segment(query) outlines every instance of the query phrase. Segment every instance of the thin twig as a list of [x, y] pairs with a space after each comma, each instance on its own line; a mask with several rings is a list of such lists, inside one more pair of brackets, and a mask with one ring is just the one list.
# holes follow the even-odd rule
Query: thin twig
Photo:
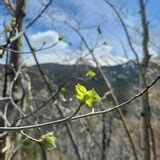
[[21, 134], [26, 137], [30, 140], [34, 142], [37, 142], [38, 144], [38, 140], [30, 136], [22, 131], [20, 131]]
[[110, 112], [114, 112], [112, 111], [119, 109], [117, 108], [121, 108], [127, 105], [128, 104], [129, 104], [136, 99], [140, 97], [146, 92], [153, 86], [155, 85], [153, 84], [157, 84], [156, 83], [160, 78], [160, 76], [158, 76], [154, 81], [143, 90], [128, 100], [116, 106], [109, 109], [108, 109], [101, 111], [93, 112], [89, 113], [76, 116], [73, 115], [77, 114], [78, 110], [74, 113], [67, 117], [66, 118], [53, 121], [43, 123], [32, 125], [17, 127], [0, 127], [0, 130], [22, 130], [41, 127], [52, 125], [55, 124], [63, 123], [70, 120], [75, 120], [83, 118], [92, 116], [101, 114], [105, 114]]
[[[30, 51], [24, 51], [12, 50], [14, 49], [7, 48], [3, 46], [2, 45], [0, 49], [2, 49], [8, 51], [14, 52], [18, 54], [29, 54], [33, 52]], [[57, 45], [60, 41], [56, 41], [58, 42], [55, 42], [47, 47], [42, 47], [44, 48], [41, 47], [37, 49], [35, 49], [31, 48], [35, 51], [34, 52], [37, 52], [49, 49]]]

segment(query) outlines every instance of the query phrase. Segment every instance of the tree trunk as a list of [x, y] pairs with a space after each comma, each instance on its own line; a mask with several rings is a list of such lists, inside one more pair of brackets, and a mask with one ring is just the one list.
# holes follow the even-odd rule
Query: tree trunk
[[[144, 160], [150, 160], [150, 145], [149, 128], [150, 120], [149, 101], [148, 92], [145, 92], [142, 96], [141, 102], [142, 106], [141, 117], [141, 123], [142, 127], [141, 136], [141, 140], [142, 158]], [[143, 58], [141, 66], [140, 82], [141, 88], [146, 88], [147, 86], [147, 78], [146, 73], [147, 75], [147, 69], [149, 62], [150, 57], [148, 49], [149, 36], [147, 20], [146, 21], [145, 7], [144, 0], [139, 0], [140, 10], [141, 20], [143, 36], [142, 44], [143, 52]]]
[[[14, 81], [15, 73], [16, 72], [18, 71], [21, 64], [21, 55], [13, 51], [20, 51], [21, 49], [22, 44], [21, 37], [20, 37], [13, 41], [11, 45], [11, 50], [13, 50], [10, 54], [10, 66], [13, 70], [9, 73], [10, 82]], [[5, 154], [2, 156], [7, 160], [11, 158], [13, 155], [16, 160], [22, 159], [19, 157], [21, 157], [20, 154], [16, 154], [18, 150], [18, 147], [16, 151], [17, 143], [17, 142], [21, 140], [21, 136], [15, 132], [9, 132], [7, 137], [5, 141], [6, 142], [5, 146], [6, 150]], [[15, 25], [13, 28], [13, 35], [11, 36], [15, 36], [15, 34], [19, 33], [22, 31], [23, 27], [23, 23], [25, 15], [26, 0], [16, 0], [15, 3], [16, 8], [15, 10], [16, 12], [13, 18], [17, 19], [16, 20]], [[8, 119], [10, 122], [14, 122], [19, 114], [19, 113], [12, 104], [7, 108], [9, 108], [7, 114], [8, 112]], [[20, 91], [18, 91], [16, 86], [18, 86], [19, 85], [18, 80], [17, 80], [14, 85], [12, 94], [14, 102], [18, 104], [20, 102], [20, 98], [17, 98], [18, 92]]]

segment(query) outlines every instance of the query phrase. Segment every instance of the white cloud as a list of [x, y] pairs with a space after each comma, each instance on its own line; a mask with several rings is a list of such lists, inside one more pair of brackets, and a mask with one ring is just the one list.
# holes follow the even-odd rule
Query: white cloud
[[107, 54], [112, 52], [112, 47], [109, 45], [103, 45], [99, 47], [94, 50], [94, 52], [96, 55], [103, 56], [107, 56]]
[[[55, 63], [59, 61], [58, 57], [54, 56], [56, 55], [50, 54], [42, 54], [44, 55], [41, 54], [37, 56], [38, 61], [41, 63]], [[25, 62], [27, 65], [31, 65], [35, 64], [35, 61], [33, 57], [29, 56], [30, 57], [25, 58]]]
[[65, 51], [69, 49], [69, 47], [67, 43], [62, 41], [58, 42], [59, 40], [58, 41], [59, 37], [59, 34], [57, 32], [49, 30], [50, 31], [40, 32], [38, 33], [30, 36], [30, 38], [34, 46], [34, 47], [38, 48], [42, 46], [43, 42], [45, 42], [45, 44], [44, 48], [48, 47], [55, 43], [58, 43], [54, 46], [53, 46], [52, 50], [54, 51], [58, 49], [59, 50], [64, 50], [65, 48]]
[[49, 31], [44, 32], [40, 32], [36, 34], [30, 36], [30, 39], [35, 42], [40, 43], [42, 43], [44, 40], [47, 44], [47, 42], [51, 42], [51, 41], [55, 43], [56, 41], [57, 43], [58, 39], [59, 36], [57, 32], [49, 30]]
[[[73, 56], [74, 53], [72, 49], [67, 43], [62, 41], [58, 42], [59, 36], [60, 35], [56, 32], [51, 30], [43, 32], [40, 32], [36, 34], [31, 35], [30, 37], [31, 43], [32, 41], [32, 46], [36, 48], [36, 49], [40, 48], [43, 44], [45, 41], [45, 45], [44, 48], [51, 46], [53, 44], [57, 43], [56, 45], [46, 50], [43, 50], [36, 53], [38, 59], [40, 63], [57, 63], [61, 61], [65, 61], [63, 60], [67, 58], [65, 57], [69, 57]], [[33, 58], [34, 57], [26, 55], [28, 56], [24, 56], [24, 62], [28, 65], [36, 64], [35, 63]]]
[[[80, 51], [78, 50], [80, 49], [74, 50], [65, 42], [62, 41], [58, 43], [58, 44], [51, 48], [47, 50], [43, 50], [37, 53], [36, 54], [38, 59], [40, 63], [51, 63], [70, 64], [74, 64], [79, 56]], [[123, 63], [127, 61], [126, 59], [121, 57], [113, 56], [112, 51], [112, 47], [109, 45], [101, 45], [101, 46], [94, 49], [94, 53], [96, 57], [99, 64], [102, 65], [115, 65]], [[38, 48], [42, 45], [44, 41], [46, 42], [45, 47], [57, 42], [59, 36], [57, 32], [49, 30], [49, 31], [44, 32], [40, 32], [36, 34], [30, 36], [31, 41], [34, 47]], [[24, 57], [24, 62], [29, 65], [35, 64], [33, 57], [29, 55], [28, 57], [28, 55]], [[95, 66], [95, 62], [94, 62], [92, 57], [90, 54], [86, 57], [84, 57], [84, 60], [90, 64], [94, 66]], [[82, 51], [83, 55], [87, 54], [88, 52], [86, 49]]]

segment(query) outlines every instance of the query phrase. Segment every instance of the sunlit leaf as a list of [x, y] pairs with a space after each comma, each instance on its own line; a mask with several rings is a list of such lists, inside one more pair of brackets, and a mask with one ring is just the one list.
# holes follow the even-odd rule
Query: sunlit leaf
[[87, 105], [87, 106], [92, 107], [98, 102], [99, 102], [101, 98], [100, 97], [96, 91], [94, 89], [87, 91], [87, 89], [83, 86], [79, 84], [77, 84], [75, 88], [76, 93], [76, 97], [78, 101], [83, 102]]
[[56, 148], [56, 143], [55, 145], [56, 140], [57, 140], [53, 134], [54, 133], [49, 133], [45, 135], [42, 135], [38, 141], [40, 142], [38, 143], [41, 143], [45, 149], [46, 148], [48, 150], [53, 150], [51, 149]]
[[84, 97], [87, 91], [87, 89], [83, 86], [79, 84], [77, 84], [75, 88], [75, 92], [77, 100], [79, 100], [81, 103], [84, 99]]
[[89, 72], [88, 70], [87, 76], [91, 77], [91, 78], [95, 76], [97, 74], [91, 70]]
[[86, 95], [90, 98], [87, 99], [85, 103], [86, 103], [87, 106], [92, 107], [98, 102], [99, 102], [101, 98], [100, 97], [97, 92], [93, 89], [88, 91], [87, 90]]

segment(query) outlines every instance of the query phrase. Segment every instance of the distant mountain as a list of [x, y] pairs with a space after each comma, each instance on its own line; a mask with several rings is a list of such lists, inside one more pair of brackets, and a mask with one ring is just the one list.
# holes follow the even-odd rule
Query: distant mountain
[[[102, 68], [105, 74], [108, 78], [115, 89], [117, 94], [120, 99], [125, 96], [125, 97], [129, 97], [128, 96], [127, 94], [129, 89], [136, 85], [138, 85], [138, 69], [134, 62], [128, 62], [126, 63], [114, 66], [103, 66]], [[109, 89], [107, 89], [103, 80], [97, 68], [93, 67], [89, 65], [77, 65], [73, 74], [69, 79], [69, 80], [67, 84], [67, 93], [69, 94], [73, 94], [74, 88], [74, 86], [78, 83], [85, 85], [88, 88], [95, 88], [100, 95], [102, 95]], [[71, 71], [73, 67], [72, 65], [63, 65], [51, 63], [47, 63], [49, 64], [41, 64], [41, 67], [45, 73], [53, 87], [54, 89], [54, 85], [59, 85], [63, 83], [67, 78], [70, 74]], [[40, 89], [41, 87], [45, 87], [43, 80], [40, 76], [39, 72], [36, 66], [32, 66], [28, 68], [33, 72], [29, 72], [31, 76], [32, 81], [32, 85], [37, 89]], [[89, 70], [95, 71], [96, 75], [94, 78], [87, 80], [86, 82], [86, 75]]]

